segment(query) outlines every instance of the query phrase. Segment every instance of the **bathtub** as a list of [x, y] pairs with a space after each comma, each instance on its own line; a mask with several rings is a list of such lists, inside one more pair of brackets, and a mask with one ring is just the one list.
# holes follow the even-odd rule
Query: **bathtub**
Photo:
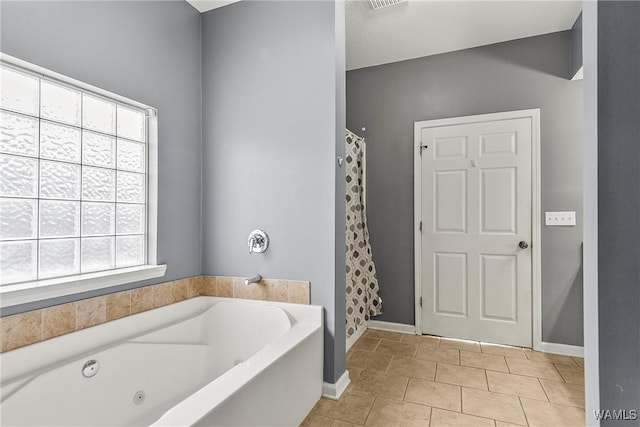
[[114, 321], [0, 354], [1, 425], [6, 426], [196, 426], [298, 426], [322, 395], [323, 320], [321, 307], [212, 297], [198, 297], [192, 299]]

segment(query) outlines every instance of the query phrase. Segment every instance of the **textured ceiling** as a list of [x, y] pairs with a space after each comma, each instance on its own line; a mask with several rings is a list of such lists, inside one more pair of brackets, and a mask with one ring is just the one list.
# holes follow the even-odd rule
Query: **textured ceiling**
[[353, 1], [346, 2], [346, 65], [349, 70], [458, 50], [570, 29], [582, 8], [582, 1], [436, 1], [412, 0], [378, 10], [373, 10], [367, 1]]

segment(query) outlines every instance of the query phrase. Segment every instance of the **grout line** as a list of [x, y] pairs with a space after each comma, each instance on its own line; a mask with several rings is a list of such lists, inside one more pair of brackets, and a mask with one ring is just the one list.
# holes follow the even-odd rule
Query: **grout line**
[[551, 401], [549, 397], [545, 388], [540, 380], [540, 378], [537, 378], [538, 382], [540, 385], [546, 397], [548, 402], [552, 402]]
[[364, 420], [363, 423], [363, 425], [365, 425], [371, 413], [373, 407], [378, 397], [377, 395], [373, 395], [374, 397], [374, 399], [371, 404], [368, 410]]
[[75, 318], [75, 326], [74, 331], [78, 331], [78, 306], [77, 301], [72, 304], [74, 304]]
[[[409, 379], [407, 383], [407, 387], [405, 391], [405, 393], [402, 400], [406, 402], [408, 402], [406, 399], [406, 395], [408, 391], [408, 386], [411, 382], [411, 381], [416, 379], [417, 378], [409, 377]], [[409, 402], [412, 403], [416, 404], [418, 403], [413, 402]], [[424, 405], [422, 406], [427, 406], [431, 407], [428, 405]]]
[[507, 357], [505, 355], [505, 362], [507, 366], [508, 372], [508, 373], [513, 374], [514, 374], [511, 369], [510, 365], [509, 365]]
[[[521, 396], [517, 394], [508, 393], [496, 391], [487, 390], [479, 389], [474, 387], [466, 386], [459, 386], [461, 387], [473, 390], [481, 391], [504, 396], [508, 396], [520, 398], [521, 397], [541, 402], [545, 402], [546, 401], [543, 400], [527, 396]], [[552, 402], [547, 402], [545, 403], [554, 403]], [[449, 384], [447, 383], [441, 383], [444, 384]]]
[[569, 357], [571, 361], [575, 364], [570, 366], [576, 367], [580, 367], [573, 357], [571, 356], [566, 356]]
[[561, 380], [566, 383], [567, 382], [566, 380], [560, 371], [555, 364], [552, 363], [553, 366], [555, 370], [560, 376]]
[[520, 396], [518, 396], [518, 400], [524, 416], [525, 417], [526, 425], [529, 426], [530, 424], [525, 410], [524, 409], [524, 405], [523, 407], [522, 401]]
[[392, 355], [390, 360], [389, 361], [386, 365], [383, 374], [385, 375], [389, 375], [388, 371], [390, 366], [391, 362], [395, 356], [393, 355]]
[[40, 341], [43, 341], [44, 339], [44, 309], [41, 309], [40, 312]]
[[[133, 295], [133, 290], [129, 290], [125, 292], [128, 292], [129, 304], [129, 315], [132, 315], [133, 313], [133, 300], [132, 293]], [[173, 300], [173, 291], [171, 288], [171, 292], [172, 298]]]

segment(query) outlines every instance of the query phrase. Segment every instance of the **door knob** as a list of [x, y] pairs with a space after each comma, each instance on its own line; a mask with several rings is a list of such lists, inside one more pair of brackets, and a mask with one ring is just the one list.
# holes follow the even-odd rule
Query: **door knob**
[[525, 241], [520, 241], [519, 243], [519, 247], [522, 249], [527, 249], [529, 246], [527, 242]]

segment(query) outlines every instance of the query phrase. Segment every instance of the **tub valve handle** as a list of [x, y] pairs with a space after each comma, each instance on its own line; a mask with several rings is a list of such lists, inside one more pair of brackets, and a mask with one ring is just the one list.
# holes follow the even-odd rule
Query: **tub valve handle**
[[266, 251], [268, 247], [269, 243], [269, 239], [266, 233], [263, 230], [257, 229], [250, 233], [248, 238], [249, 254], [256, 253], [262, 253]]

